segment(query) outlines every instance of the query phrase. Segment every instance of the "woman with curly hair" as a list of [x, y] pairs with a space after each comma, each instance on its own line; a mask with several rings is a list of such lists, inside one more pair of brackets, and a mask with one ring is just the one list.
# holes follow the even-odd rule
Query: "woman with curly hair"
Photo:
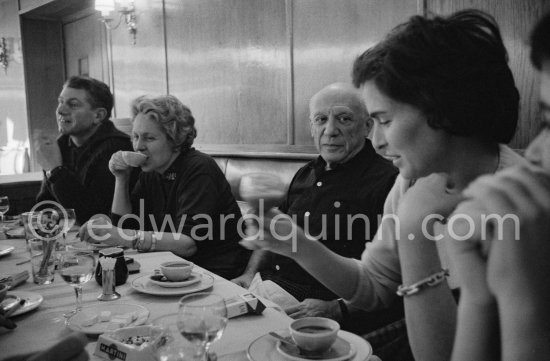
[[194, 118], [190, 110], [172, 95], [155, 97], [141, 96], [134, 100], [131, 105], [132, 121], [132, 138], [134, 150], [144, 156], [139, 180], [133, 189], [129, 189], [129, 181], [132, 168], [124, 158], [123, 152], [114, 153], [108, 166], [116, 179], [112, 210], [112, 227], [104, 229], [105, 225], [86, 231], [84, 237], [92, 242], [108, 234], [108, 238], [102, 242], [113, 245], [125, 245], [143, 251], [171, 251], [223, 277], [230, 278], [240, 275], [248, 262], [249, 253], [237, 244], [241, 238], [238, 229], [241, 213], [227, 181], [214, 159], [192, 147], [197, 132]]

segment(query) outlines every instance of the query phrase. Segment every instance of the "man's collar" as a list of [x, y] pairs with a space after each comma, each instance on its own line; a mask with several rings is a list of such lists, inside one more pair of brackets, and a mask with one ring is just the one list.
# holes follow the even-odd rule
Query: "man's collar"
[[96, 128], [92, 135], [82, 144], [80, 146], [75, 143], [70, 135], [60, 135], [58, 139], [62, 141], [63, 137], [67, 137], [67, 143], [66, 143], [69, 148], [79, 148], [95, 143], [95, 141], [104, 137], [104, 134], [108, 132], [112, 123], [109, 119], [99, 124]]

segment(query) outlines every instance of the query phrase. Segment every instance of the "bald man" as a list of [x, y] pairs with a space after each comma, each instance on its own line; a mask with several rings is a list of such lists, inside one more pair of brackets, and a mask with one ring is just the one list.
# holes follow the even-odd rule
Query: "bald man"
[[[281, 211], [296, 218], [298, 225], [333, 251], [345, 257], [360, 258], [366, 242], [371, 240], [377, 229], [378, 215], [382, 215], [384, 201], [398, 173], [391, 163], [376, 153], [367, 136], [372, 124], [360, 93], [349, 83], [336, 83], [323, 88], [311, 98], [309, 109], [311, 134], [320, 156], [307, 164], [296, 173], [290, 185], [286, 199], [279, 207]], [[255, 251], [245, 272], [233, 282], [247, 288], [258, 271], [262, 279], [272, 281], [296, 298], [299, 303], [284, 309], [291, 317], [322, 316], [332, 318], [344, 324], [350, 323], [345, 318], [349, 311], [343, 301], [314, 278], [290, 258], [264, 251]], [[349, 217], [356, 217], [352, 222]]]

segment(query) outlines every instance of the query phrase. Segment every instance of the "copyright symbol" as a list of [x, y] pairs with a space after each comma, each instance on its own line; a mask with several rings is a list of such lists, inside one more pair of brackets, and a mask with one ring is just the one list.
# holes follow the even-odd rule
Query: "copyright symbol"
[[55, 201], [41, 201], [32, 207], [28, 216], [29, 229], [34, 237], [43, 240], [53, 240], [68, 232], [70, 226], [68, 220], [68, 214], [64, 207]]

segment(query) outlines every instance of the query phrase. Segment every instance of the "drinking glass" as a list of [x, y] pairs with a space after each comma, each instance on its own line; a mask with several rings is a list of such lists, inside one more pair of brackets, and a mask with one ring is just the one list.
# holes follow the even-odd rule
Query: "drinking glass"
[[76, 217], [75, 210], [71, 208], [66, 208], [64, 209], [65, 213], [61, 212], [61, 220], [60, 224], [62, 228], [64, 243], [66, 244], [63, 246], [67, 246], [67, 235], [68, 233], [75, 224], [76, 220]]
[[59, 272], [63, 280], [74, 287], [76, 298], [76, 305], [75, 310], [65, 313], [64, 317], [68, 318], [81, 311], [82, 293], [82, 285], [90, 280], [93, 276], [95, 268], [95, 259], [92, 251], [82, 250], [77, 251], [67, 251], [62, 254], [59, 261]]
[[247, 173], [242, 176], [239, 187], [239, 191], [242, 199], [247, 202], [256, 210], [261, 210], [262, 201], [264, 209], [267, 210], [278, 205], [278, 204], [284, 197], [286, 193], [286, 187], [281, 178], [274, 174], [257, 172], [255, 173]]
[[67, 218], [68, 219], [63, 220], [63, 224], [64, 234], [68, 233], [75, 224], [76, 220], [76, 217], [75, 210], [71, 208], [66, 208], [65, 210]]
[[195, 346], [195, 356], [197, 360], [206, 361], [208, 350], [211, 344], [217, 340], [220, 339], [227, 324], [227, 312], [224, 299], [220, 295], [209, 293], [194, 293], [181, 298], [179, 302], [179, 310], [178, 314], [177, 327], [181, 335]]
[[9, 208], [10, 208], [9, 199], [7, 196], [3, 196], [1, 197], [0, 198], [0, 224], [4, 223], [3, 222], [4, 214], [8, 212]]

